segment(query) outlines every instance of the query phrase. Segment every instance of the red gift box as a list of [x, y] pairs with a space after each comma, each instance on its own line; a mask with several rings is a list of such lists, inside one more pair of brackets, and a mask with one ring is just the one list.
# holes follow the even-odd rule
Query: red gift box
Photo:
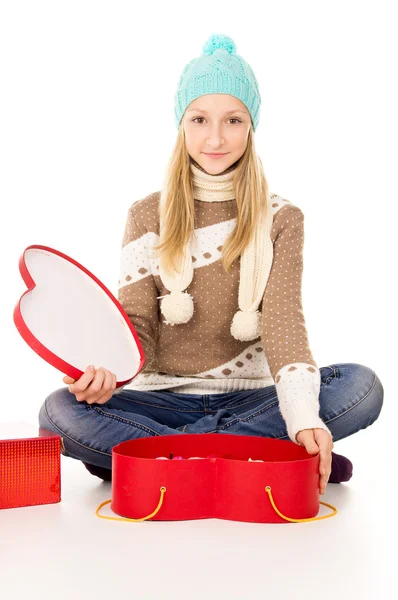
[[[116, 520], [140, 521], [149, 520], [179, 520], [213, 518], [248, 522], [279, 523], [320, 520], [338, 514], [334, 506], [319, 501], [319, 455], [310, 455], [305, 448], [290, 441], [243, 435], [206, 433], [147, 437], [125, 441], [112, 448], [112, 499], [101, 503], [96, 512], [98, 517]], [[124, 518], [103, 516], [98, 513], [101, 507], [111, 502], [111, 510]], [[321, 503], [333, 509], [333, 513], [315, 518]], [[184, 456], [181, 460], [160, 460], [155, 457], [168, 457]], [[189, 459], [189, 457], [204, 457], [201, 459]]]
[[48, 504], [60, 502], [61, 496], [60, 461], [61, 438], [53, 432], [25, 423], [0, 423], [0, 509]]

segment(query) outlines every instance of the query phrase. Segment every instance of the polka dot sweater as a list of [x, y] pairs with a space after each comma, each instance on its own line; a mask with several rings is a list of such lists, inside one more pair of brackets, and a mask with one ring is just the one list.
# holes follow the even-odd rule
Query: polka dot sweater
[[145, 355], [145, 363], [139, 374], [123, 388], [118, 388], [117, 393], [125, 389], [145, 391], [166, 390], [189, 394], [216, 394], [275, 385], [281, 414], [285, 420], [290, 439], [296, 443], [295, 435], [302, 429], [319, 427], [330, 431], [319, 417], [320, 372], [310, 350], [302, 306], [301, 290], [303, 266], [304, 216], [300, 208], [276, 194], [271, 194], [273, 217], [271, 235], [274, 251], [273, 263], [261, 304], [261, 334], [258, 339], [245, 342], [235, 339], [230, 332], [231, 321], [238, 308], [240, 266], [237, 260], [227, 274], [221, 263], [221, 248], [236, 224], [237, 208], [235, 200], [204, 202], [195, 198], [195, 244], [192, 250], [194, 276], [187, 290], [194, 298], [194, 315], [186, 324], [168, 325], [159, 308], [159, 297], [169, 293], [159, 276], [159, 261], [154, 255], [152, 249], [159, 241], [159, 222], [158, 209], [160, 192], [155, 192], [133, 203], [128, 211], [122, 243], [118, 299], [126, 312], [140, 339]]

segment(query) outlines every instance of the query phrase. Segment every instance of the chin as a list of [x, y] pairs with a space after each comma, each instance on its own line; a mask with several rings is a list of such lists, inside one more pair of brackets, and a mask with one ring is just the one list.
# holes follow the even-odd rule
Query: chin
[[221, 174], [226, 170], [232, 165], [236, 164], [241, 158], [231, 158], [231, 154], [227, 154], [225, 157], [215, 160], [210, 158], [201, 153], [195, 158], [191, 155], [191, 159], [204, 170], [210, 174], [213, 175]]
[[200, 158], [200, 163], [203, 168], [209, 171], [214, 174], [220, 173], [224, 171], [237, 161], [233, 159], [232, 160], [229, 154], [224, 157], [219, 159], [213, 159], [202, 154]]

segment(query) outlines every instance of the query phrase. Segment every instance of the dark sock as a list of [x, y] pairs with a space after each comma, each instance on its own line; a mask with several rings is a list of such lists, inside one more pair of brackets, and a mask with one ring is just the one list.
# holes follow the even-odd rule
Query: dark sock
[[332, 452], [332, 460], [331, 473], [329, 478], [328, 483], [339, 483], [347, 481], [351, 479], [353, 472], [353, 466], [350, 460], [343, 456]]
[[112, 471], [113, 470], [83, 462], [84, 465], [91, 474], [96, 476], [106, 481], [111, 481], [112, 479]]

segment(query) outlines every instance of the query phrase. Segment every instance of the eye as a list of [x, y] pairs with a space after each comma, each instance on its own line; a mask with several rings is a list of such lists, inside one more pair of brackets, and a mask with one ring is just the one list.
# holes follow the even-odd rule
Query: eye
[[[241, 121], [239, 119], [235, 118], [230, 118], [227, 120], [232, 121], [238, 121], [236, 122], [241, 123]], [[193, 122], [197, 121], [199, 119], [204, 119], [204, 117], [197, 117], [193, 119]]]

